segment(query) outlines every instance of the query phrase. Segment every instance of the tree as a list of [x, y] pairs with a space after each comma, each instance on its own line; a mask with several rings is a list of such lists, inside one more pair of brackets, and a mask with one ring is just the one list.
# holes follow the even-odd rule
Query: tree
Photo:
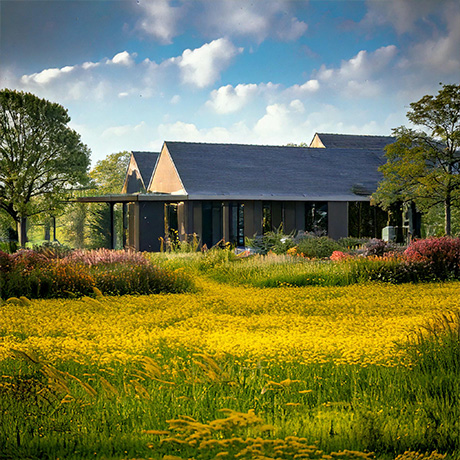
[[416, 126], [421, 127], [425, 130], [414, 130], [402, 126], [393, 130], [396, 141], [386, 147], [386, 164], [379, 169], [383, 174], [383, 179], [373, 197], [378, 204], [387, 209], [396, 201], [414, 202], [420, 210], [425, 211], [441, 203], [444, 208], [444, 230], [446, 235], [451, 235], [451, 223], [452, 207], [459, 204], [460, 192], [460, 85], [443, 85], [436, 96], [426, 95], [416, 102], [410, 104], [411, 109], [407, 114], [407, 118]]
[[79, 135], [67, 125], [71, 120], [66, 110], [61, 105], [47, 101], [29, 93], [7, 90], [0, 91], [0, 208], [4, 210], [15, 220], [18, 230], [20, 246], [26, 243], [26, 218], [44, 212], [49, 212], [60, 206], [66, 194], [71, 189], [87, 182], [87, 171], [89, 164], [89, 150], [81, 141]]
[[[131, 153], [126, 151], [109, 154], [105, 159], [98, 161], [95, 166], [90, 172], [92, 184], [92, 194], [119, 194], [122, 190]], [[89, 224], [91, 247], [110, 247], [112, 242], [111, 232], [110, 207], [106, 204], [97, 205], [93, 204], [89, 213]], [[115, 225], [119, 230], [117, 233], [123, 232], [122, 214], [121, 210], [115, 206], [114, 213]]]
[[101, 194], [117, 194], [121, 192], [125, 178], [128, 165], [130, 159], [131, 153], [127, 151], [122, 151], [122, 152], [110, 154], [104, 159], [97, 162], [95, 166], [90, 172], [90, 176], [93, 182], [93, 184]]

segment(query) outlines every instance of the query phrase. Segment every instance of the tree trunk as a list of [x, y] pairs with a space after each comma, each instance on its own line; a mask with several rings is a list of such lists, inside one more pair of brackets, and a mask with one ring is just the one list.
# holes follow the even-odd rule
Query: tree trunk
[[17, 231], [18, 235], [19, 245], [22, 248], [24, 248], [27, 241], [27, 217], [20, 217], [18, 221], [17, 222]]
[[447, 197], [444, 204], [445, 204], [445, 234], [448, 236], [452, 235], [451, 234], [451, 202], [450, 197]]

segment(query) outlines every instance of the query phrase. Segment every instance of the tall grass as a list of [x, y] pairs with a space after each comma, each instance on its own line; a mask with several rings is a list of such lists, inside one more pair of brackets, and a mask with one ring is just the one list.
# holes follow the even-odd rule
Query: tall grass
[[[66, 362], [53, 366], [39, 360], [18, 356], [2, 362], [0, 428], [0, 448], [14, 458], [152, 458], [174, 455], [180, 458], [212, 459], [226, 452], [240, 453], [256, 444], [265, 458], [291, 459], [314, 446], [307, 458], [322, 458], [322, 452], [355, 451], [343, 454], [344, 458], [366, 458], [364, 452], [377, 452], [377, 458], [393, 458], [406, 451], [430, 452], [436, 449], [457, 459], [460, 446], [458, 434], [458, 401], [445, 401], [428, 387], [422, 374], [404, 367], [319, 365], [281, 364], [240, 360], [231, 356], [213, 357], [187, 350], [162, 348], [159, 355], [141, 358], [127, 366], [113, 365], [103, 368]], [[234, 458], [255, 458], [244, 454]]]
[[132, 294], [150, 294], [164, 292], [186, 292], [194, 289], [192, 278], [181, 272], [152, 265], [143, 254], [138, 252], [101, 250], [89, 251], [57, 251], [51, 248], [39, 251], [23, 250], [11, 255], [0, 252], [0, 298], [7, 299], [12, 297], [45, 298], [76, 297], [92, 294], [95, 288], [105, 294], [115, 295]]
[[[423, 460], [423, 453], [433, 460], [441, 460], [439, 454], [430, 454], [436, 449], [450, 459], [460, 458], [458, 369], [451, 365], [443, 347], [427, 345], [432, 335], [418, 332], [399, 351], [392, 347], [392, 333], [399, 328], [401, 341], [405, 331], [448, 308], [454, 311], [459, 283], [417, 286], [377, 285], [274, 290], [229, 286], [205, 281], [206, 290], [191, 294], [71, 300], [36, 300], [20, 305], [9, 303], [0, 308], [0, 336], [5, 346], [0, 351], [0, 451], [5, 458], [76, 459], [162, 459], [169, 454], [180, 459], [198, 459], [233, 458], [320, 458], [325, 454], [347, 458], [363, 458], [372, 450], [377, 458]], [[457, 315], [446, 315], [453, 340], [457, 335]], [[386, 349], [377, 361], [369, 359], [373, 344]], [[435, 326], [436, 343], [445, 344], [440, 326]], [[307, 352], [316, 346], [322, 354], [318, 360]], [[369, 337], [369, 329], [374, 329], [379, 337]], [[351, 346], [356, 346], [356, 356], [350, 356]], [[267, 346], [282, 338], [277, 347]]]

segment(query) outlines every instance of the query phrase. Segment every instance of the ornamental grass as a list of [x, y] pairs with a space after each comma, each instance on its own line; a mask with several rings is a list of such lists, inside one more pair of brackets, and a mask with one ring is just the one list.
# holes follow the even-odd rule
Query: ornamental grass
[[104, 294], [120, 295], [127, 294], [148, 294], [166, 292], [183, 292], [193, 289], [193, 283], [190, 277], [182, 272], [152, 265], [142, 253], [131, 251], [113, 251], [107, 250], [85, 251], [76, 251], [66, 254], [50, 251], [23, 250], [11, 255], [0, 252], [0, 298], [7, 299], [12, 297], [47, 298], [78, 297], [92, 295], [96, 287]]

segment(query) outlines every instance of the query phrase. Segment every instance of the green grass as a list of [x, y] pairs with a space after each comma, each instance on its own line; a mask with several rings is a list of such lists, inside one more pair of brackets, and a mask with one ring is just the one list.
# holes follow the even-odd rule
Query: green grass
[[[162, 459], [169, 454], [177, 458], [214, 459], [218, 453], [229, 452], [225, 458], [256, 458], [255, 452], [263, 453], [265, 457], [289, 459], [306, 452], [305, 445], [316, 445], [307, 458], [322, 458], [316, 450], [336, 453], [344, 449], [360, 452], [375, 452], [376, 458], [393, 459], [407, 451], [427, 452], [425, 459], [440, 460], [439, 456], [429, 454], [436, 450], [452, 459], [460, 459], [460, 315], [456, 312], [439, 317], [414, 332], [410, 341], [400, 344], [406, 359], [397, 366], [351, 364], [284, 362], [276, 359], [266, 360], [224, 354], [208, 357], [198, 350], [181, 348], [165, 343], [156, 351], [123, 363], [115, 361], [104, 365], [84, 359], [49, 363], [43, 358], [17, 351], [0, 362], [0, 458], [11, 459]], [[225, 251], [205, 254], [152, 255], [152, 260], [169, 269], [183, 271], [196, 277], [206, 276], [223, 283], [242, 284], [265, 287], [287, 284], [299, 286], [318, 285], [344, 285], [368, 280], [369, 273], [379, 273], [380, 261], [337, 264], [286, 257], [259, 257], [238, 259]], [[215, 421], [226, 417], [222, 409], [230, 409], [247, 416], [227, 416], [230, 428], [209, 430]], [[0, 305], [0, 322], [3, 332], [19, 342], [25, 337], [21, 330], [11, 331], [2, 322]], [[214, 305], [212, 295], [208, 304], [199, 308], [221, 309], [217, 296]], [[172, 420], [179, 420], [189, 431], [174, 429]], [[274, 453], [274, 443], [284, 446], [285, 451]], [[361, 458], [359, 454], [347, 453], [341, 458]], [[234, 437], [240, 437], [246, 444], [239, 446]], [[136, 296], [126, 302], [135, 308]], [[87, 308], [102, 308], [100, 304], [89, 304]], [[251, 419], [252, 409], [261, 423]], [[261, 430], [263, 424], [272, 426]]]
[[423, 263], [416, 262], [406, 263], [397, 259], [392, 259], [356, 257], [338, 262], [320, 259], [312, 260], [301, 257], [285, 255], [255, 255], [248, 257], [239, 258], [228, 251], [217, 250], [206, 253], [184, 254], [157, 254], [149, 256], [154, 263], [175, 269], [181, 267], [192, 273], [205, 275], [216, 281], [236, 285], [246, 284], [256, 287], [303, 286], [341, 286], [372, 281], [378, 281], [396, 283], [436, 281], [436, 277], [431, 273]]
[[[458, 367], [446, 366], [444, 360], [430, 360], [429, 366], [425, 366], [425, 351], [429, 340], [425, 337], [422, 348], [418, 348], [418, 359], [412, 367], [400, 366], [396, 367], [322, 364], [272, 363], [247, 361], [228, 356], [211, 360], [184, 349], [178, 351], [163, 347], [158, 355], [151, 357], [160, 367], [153, 368], [150, 361], [124, 366], [114, 364], [108, 367], [64, 362], [52, 366], [32, 357], [33, 361], [21, 353], [0, 363], [0, 449], [7, 458], [73, 459], [88, 458], [159, 458], [166, 454], [198, 458], [212, 458], [211, 453], [188, 445], [178, 453], [173, 445], [160, 442], [165, 436], [145, 434], [143, 430], [164, 430], [169, 427], [167, 421], [185, 415], [204, 423], [223, 418], [222, 408], [246, 413], [251, 409], [274, 429], [264, 434], [263, 438], [284, 439], [288, 436], [304, 437], [326, 452], [336, 452], [342, 449], [377, 452], [380, 458], [393, 458], [407, 450], [426, 452], [437, 450], [458, 459], [460, 450], [459, 425], [460, 416]], [[452, 352], [450, 343], [443, 347], [436, 346], [437, 359]], [[254, 435], [250, 428], [234, 427], [242, 437]], [[414, 356], [414, 342], [408, 350]]]

